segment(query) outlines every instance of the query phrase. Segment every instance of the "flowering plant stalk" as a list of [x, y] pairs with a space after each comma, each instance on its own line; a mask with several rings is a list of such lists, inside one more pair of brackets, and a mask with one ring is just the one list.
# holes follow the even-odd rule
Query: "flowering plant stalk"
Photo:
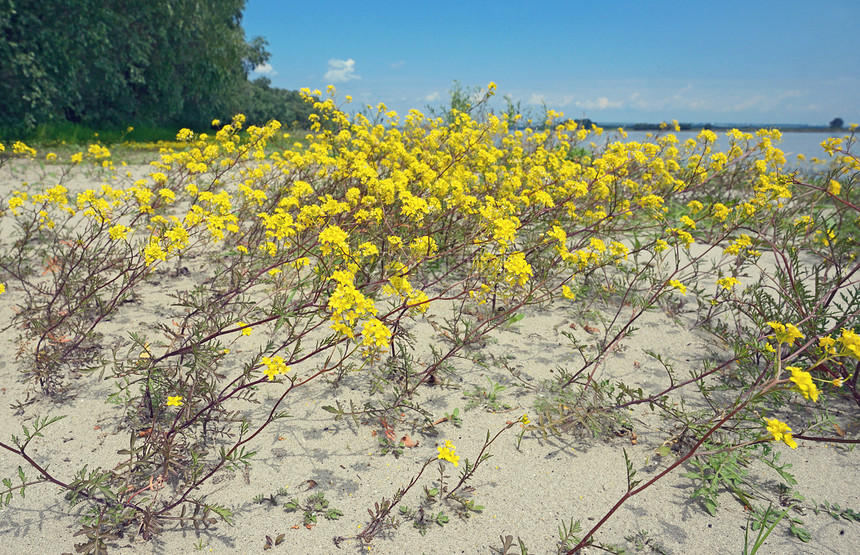
[[[808, 180], [785, 171], [778, 130], [730, 131], [726, 152], [715, 151], [716, 134], [706, 130], [683, 143], [670, 131], [642, 143], [607, 140], [604, 148], [588, 142], [603, 134], [601, 128], [583, 129], [550, 110], [541, 125], [518, 130], [513, 119], [478, 110], [432, 119], [414, 111], [402, 117], [383, 106], [351, 116], [344, 112], [332, 90], [324, 101], [317, 90], [303, 92], [315, 111], [311, 133], [296, 138], [283, 133], [278, 122], [246, 128], [240, 115], [210, 136], [180, 130], [177, 148], [166, 148], [137, 175], [115, 163], [108, 147], [96, 144], [69, 157], [60, 171], [4, 196], [2, 222], [15, 232], [0, 250], [0, 279], [17, 335], [18, 372], [29, 385], [28, 400], [43, 397], [61, 408], [95, 374], [111, 382], [109, 400], [123, 412], [116, 431], [128, 437], [122, 462], [111, 468], [81, 468], [70, 480], [33, 454], [31, 444], [57, 417], [37, 417], [22, 437], [0, 445], [38, 477], [3, 481], [3, 504], [29, 486], [48, 481], [64, 490], [71, 504], [88, 504], [87, 535], [134, 530], [147, 539], [170, 523], [208, 526], [232, 513], [199, 492], [219, 471], [250, 468], [262, 434], [288, 415], [291, 404], [318, 382], [368, 393], [359, 403], [325, 405], [336, 421], [348, 415], [356, 425], [381, 420], [387, 436], [392, 425], [411, 425], [430, 434], [441, 421], [418, 401], [427, 388], [457, 384], [463, 363], [522, 311], [556, 307], [600, 325], [572, 338], [571, 366], [540, 387], [533, 386], [536, 420], [507, 422], [501, 431], [521, 422], [516, 448], [536, 434], [591, 433], [636, 436], [626, 412], [645, 404], [667, 416], [681, 451], [667, 469], [640, 486], [629, 476], [627, 492], [573, 550], [581, 549], [620, 506], [673, 470], [725, 452], [747, 458], [767, 443], [830, 440], [797, 415], [780, 413], [790, 399], [812, 404], [832, 398], [860, 403], [857, 381], [860, 359], [857, 236], [860, 224], [854, 135], [824, 144], [835, 160], [826, 176]], [[604, 379], [603, 372], [648, 315], [660, 312], [674, 320], [693, 316], [696, 326], [725, 341], [726, 360], [689, 369], [689, 378], [679, 378], [671, 363], [654, 351], [669, 384], [649, 391]], [[359, 537], [367, 541], [394, 524], [390, 513], [436, 458], [427, 461], [409, 485], [371, 512], [372, 522]], [[451, 490], [440, 480], [439, 496], [470, 506], [460, 494], [501, 433], [491, 436]], [[702, 396], [708, 409], [694, 412], [672, 402], [691, 391]], [[0, 170], [39, 154], [17, 142]], [[412, 330], [423, 325], [435, 331], [431, 346], [416, 345]], [[712, 482], [695, 490], [716, 510], [716, 487]], [[456, 447], [443, 443], [438, 457], [457, 466]], [[147, 314], [137, 325], [123, 320], [133, 306]], [[732, 387], [730, 398], [714, 398], [716, 380]]]

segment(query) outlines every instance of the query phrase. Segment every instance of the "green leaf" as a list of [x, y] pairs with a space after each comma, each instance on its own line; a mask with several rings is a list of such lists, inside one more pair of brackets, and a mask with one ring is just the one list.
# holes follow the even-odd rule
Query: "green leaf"
[[671, 453], [671, 447], [666, 445], [659, 447], [653, 451], [658, 455], [664, 457], [669, 456]]
[[799, 539], [804, 542], [809, 542], [812, 538], [811, 534], [804, 528], [793, 524], [789, 526], [789, 531]]
[[524, 319], [524, 314], [520, 313], [516, 313], [508, 319], [507, 323], [508, 325], [512, 325]]
[[705, 507], [711, 516], [716, 516], [717, 512], [718, 505], [714, 500], [710, 499], [705, 499]]

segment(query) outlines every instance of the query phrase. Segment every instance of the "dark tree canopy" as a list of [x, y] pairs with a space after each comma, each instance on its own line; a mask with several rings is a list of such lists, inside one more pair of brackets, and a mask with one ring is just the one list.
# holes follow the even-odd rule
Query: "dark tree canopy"
[[241, 110], [246, 116], [249, 124], [261, 125], [273, 119], [278, 119], [285, 127], [307, 127], [308, 117], [313, 111], [312, 106], [303, 100], [300, 94], [296, 91], [275, 88], [271, 87], [271, 80], [265, 77], [260, 77], [248, 83], [248, 92], [244, 96], [245, 102]]
[[96, 126], [138, 124], [201, 126], [218, 117], [227, 119], [245, 105], [250, 70], [268, 60], [265, 40], [258, 37], [246, 43], [241, 23], [245, 0], [0, 0], [0, 125], [27, 126], [42, 122], [64, 120]]
[[829, 127], [833, 129], [840, 129], [844, 126], [844, 122], [842, 118], [837, 117], [830, 122]]

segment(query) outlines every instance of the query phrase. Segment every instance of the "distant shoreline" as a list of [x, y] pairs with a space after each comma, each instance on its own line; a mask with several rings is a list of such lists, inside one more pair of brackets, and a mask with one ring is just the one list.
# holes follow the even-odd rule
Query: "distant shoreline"
[[[679, 123], [680, 131], [693, 131], [708, 130], [724, 132], [734, 129], [746, 132], [754, 132], [760, 129], [778, 129], [782, 132], [799, 133], [846, 133], [852, 131], [847, 127], [835, 128], [827, 126], [813, 126], [793, 124], [740, 124], [736, 125], [728, 124], [699, 124]], [[664, 124], [662, 128], [660, 123], [640, 123], [630, 124], [610, 122], [592, 122], [597, 126], [605, 129], [622, 127], [625, 131], [673, 131], [672, 126]]]

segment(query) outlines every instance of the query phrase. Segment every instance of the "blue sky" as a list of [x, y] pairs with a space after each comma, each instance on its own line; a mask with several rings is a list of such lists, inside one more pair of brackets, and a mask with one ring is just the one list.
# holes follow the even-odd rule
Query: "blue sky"
[[469, 87], [497, 82], [499, 98], [507, 94], [538, 115], [543, 104], [572, 118], [588, 117], [598, 122], [652, 122], [677, 119], [683, 122], [828, 124], [835, 117], [860, 124], [860, 45], [856, 33], [860, 25], [860, 0], [757, 0], [579, 1], [531, 2], [498, 0], [491, 2], [401, 0], [394, 2], [349, 1], [299, 2], [272, 0], [247, 0], [243, 23], [248, 38], [259, 35], [269, 40], [270, 61], [252, 75], [267, 75], [276, 87], [322, 89], [333, 83], [340, 96], [353, 95], [355, 110], [382, 102], [400, 112], [445, 104], [454, 79]]

